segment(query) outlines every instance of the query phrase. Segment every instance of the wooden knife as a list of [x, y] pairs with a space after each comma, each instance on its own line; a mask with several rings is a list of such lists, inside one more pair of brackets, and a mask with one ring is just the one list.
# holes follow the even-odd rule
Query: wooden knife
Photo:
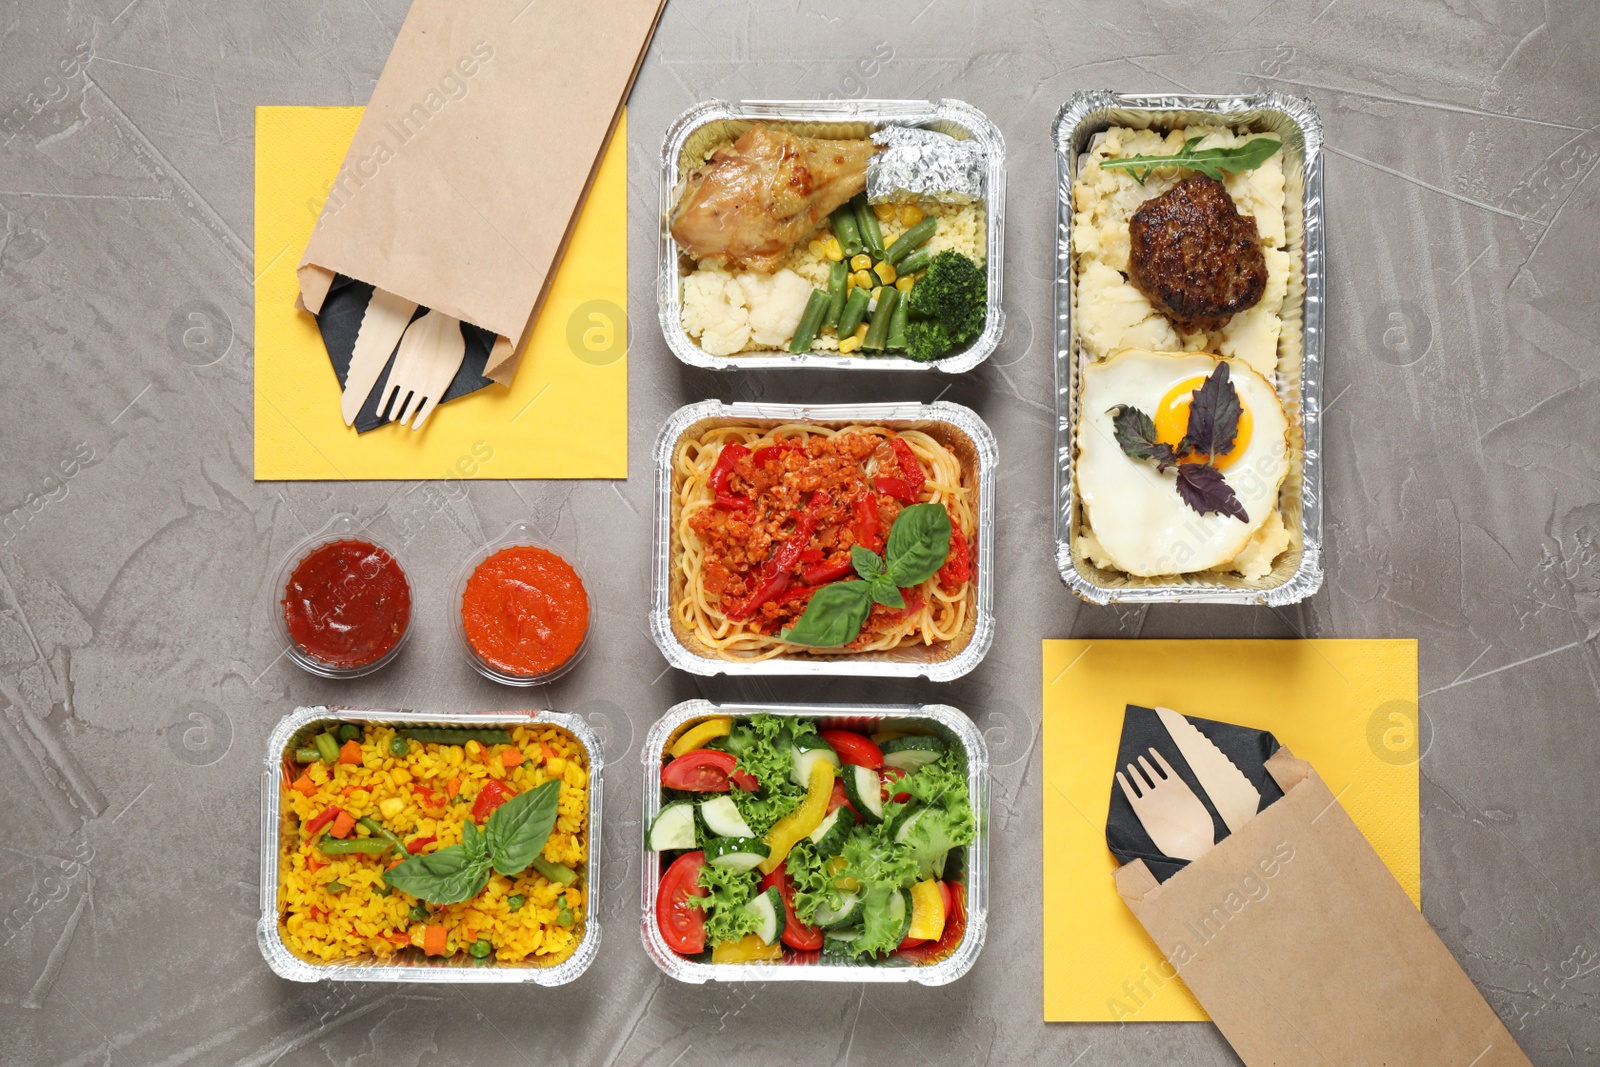
[[1260, 793], [1230, 759], [1217, 746], [1182, 715], [1170, 709], [1157, 707], [1155, 711], [1231, 833], [1236, 832], [1257, 813], [1260, 803]]

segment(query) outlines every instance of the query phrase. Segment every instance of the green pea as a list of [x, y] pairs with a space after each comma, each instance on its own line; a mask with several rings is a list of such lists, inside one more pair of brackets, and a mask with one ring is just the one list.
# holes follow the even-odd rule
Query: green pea
[[337, 881], [332, 881], [326, 884], [325, 889], [329, 894], [336, 895], [343, 892], [348, 888], [344, 883]]
[[399, 757], [404, 757], [408, 754], [409, 748], [407, 741], [401, 737], [395, 736], [389, 743], [389, 749], [392, 755]]
[[490, 941], [485, 938], [480, 938], [471, 945], [468, 949], [469, 954], [475, 958], [479, 959], [483, 959], [489, 956], [493, 952], [493, 947]]
[[338, 737], [340, 741], [345, 741], [358, 740], [361, 736], [361, 727], [351, 723], [347, 723], [340, 726], [338, 733]]
[[563, 927], [571, 927], [574, 922], [574, 916], [569, 908], [563, 905], [559, 912], [556, 920], [558, 924]]
[[412, 906], [409, 913], [411, 920], [415, 922], [425, 922], [429, 917], [429, 913], [425, 906], [418, 904]]
[[509, 910], [514, 913], [520, 910], [524, 905], [526, 901], [525, 895], [517, 894], [509, 897], [507, 902]]

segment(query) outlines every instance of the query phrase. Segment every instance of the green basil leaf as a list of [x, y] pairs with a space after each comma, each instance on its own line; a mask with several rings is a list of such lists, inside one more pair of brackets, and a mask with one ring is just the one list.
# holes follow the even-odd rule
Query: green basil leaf
[[494, 869], [507, 877], [514, 877], [526, 869], [541, 852], [555, 824], [561, 780], [554, 779], [514, 797], [500, 805], [489, 818], [485, 834]]
[[489, 848], [484, 835], [470, 819], [463, 824], [463, 837], [462, 846], [470, 858], [487, 860], [489, 856]]
[[869, 581], [885, 573], [886, 563], [882, 557], [861, 545], [857, 544], [851, 547], [851, 562], [857, 574], [863, 579]]
[[893, 582], [885, 575], [877, 578], [869, 583], [869, 594], [874, 602], [899, 610], [905, 608], [905, 603], [903, 595]]
[[889, 535], [887, 549], [888, 561], [887, 576], [897, 588], [915, 587], [928, 579], [946, 562], [952, 533], [948, 511], [942, 503], [926, 503], [907, 507], [898, 514]]
[[464, 845], [446, 846], [428, 854], [413, 856], [383, 874], [384, 884], [436, 905], [454, 904], [468, 900], [481, 893], [488, 880], [490, 864], [486, 857], [470, 855]]
[[871, 611], [872, 601], [868, 582], [852, 580], [826, 585], [813, 594], [803, 614], [796, 624], [782, 632], [783, 640], [812, 647], [834, 647], [846, 644], [856, 637]]

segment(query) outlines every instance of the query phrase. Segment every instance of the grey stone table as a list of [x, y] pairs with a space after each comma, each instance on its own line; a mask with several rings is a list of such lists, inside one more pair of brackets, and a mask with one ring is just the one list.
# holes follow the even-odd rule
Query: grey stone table
[[[405, 12], [406, 1], [6, 0], [0, 7], [0, 990], [0, 1063], [29, 1065], [506, 1064], [1230, 1063], [1234, 1055], [1210, 1025], [1042, 1025], [1038, 643], [1043, 636], [1417, 636], [1430, 743], [1422, 762], [1424, 912], [1537, 1064], [1594, 1063], [1600, 1056], [1600, 707], [1600, 176], [1600, 4], [1493, 0], [1262, 0], [1249, 4], [1030, 2], [671, 3], [632, 96], [630, 122], [631, 477], [624, 483], [290, 484], [254, 482], [251, 456], [253, 107], [259, 103], [357, 104], [366, 102]], [[1049, 123], [1073, 90], [1094, 87], [1185, 92], [1277, 87], [1314, 96], [1328, 128], [1327, 585], [1299, 608], [1091, 609], [1066, 593], [1052, 566], [1050, 293], [1054, 203]], [[328, 701], [456, 710], [521, 703], [472, 673], [431, 618], [396, 664], [360, 684], [323, 684], [275, 657], [265, 611], [272, 569], [287, 547], [341, 509], [407, 541], [422, 600], [437, 603], [467, 551], [521, 517], [588, 562], [601, 606], [595, 652], [536, 701], [589, 715], [609, 748], [602, 949], [590, 972], [564, 989], [291, 985], [269, 973], [256, 948], [260, 758], [270, 726], [295, 705]], [[949, 987], [679, 986], [658, 973], [638, 944], [638, 747], [651, 720], [696, 693], [723, 699], [947, 700], [973, 714], [995, 752], [993, 908], [987, 948], [969, 976]], [[982, 667], [955, 685], [701, 681], [669, 672], [645, 632], [651, 442], [664, 414], [694, 398], [832, 400], [885, 396], [953, 399], [978, 409], [1000, 436], [998, 641]], [[717, 377], [679, 366], [654, 325], [656, 162], [662, 129], [693, 101], [826, 96], [963, 97], [994, 117], [1008, 141], [1006, 339], [992, 361], [965, 378]]]

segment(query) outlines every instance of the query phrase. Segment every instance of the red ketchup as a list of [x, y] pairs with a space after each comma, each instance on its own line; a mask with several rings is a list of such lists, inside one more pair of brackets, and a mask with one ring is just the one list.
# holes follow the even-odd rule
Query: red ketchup
[[282, 600], [289, 636], [307, 656], [333, 668], [354, 669], [370, 664], [392, 651], [406, 632], [411, 610], [411, 595], [405, 576], [397, 561], [383, 549], [361, 540], [347, 539], [322, 545], [300, 561], [291, 575]]

